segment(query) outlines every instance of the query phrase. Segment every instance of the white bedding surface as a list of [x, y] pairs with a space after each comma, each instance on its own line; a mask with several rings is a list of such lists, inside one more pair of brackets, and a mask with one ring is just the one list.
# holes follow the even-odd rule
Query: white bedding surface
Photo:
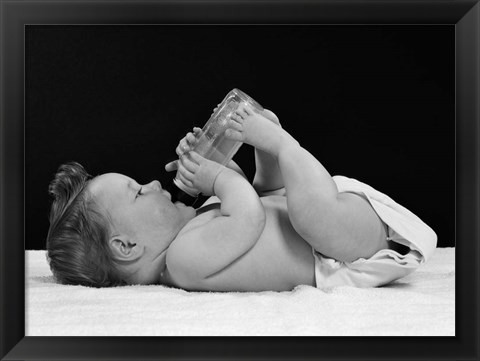
[[27, 336], [233, 336], [279, 335], [298, 336], [416, 336], [420, 335], [455, 336], [455, 248], [437, 248], [431, 260], [412, 274], [385, 287], [366, 289], [339, 287], [325, 291], [308, 286], [300, 286], [289, 292], [233, 293], [221, 293], [191, 292], [159, 286], [131, 286], [100, 289], [55, 284], [45, 257], [45, 251], [26, 251], [26, 289], [25, 332]]

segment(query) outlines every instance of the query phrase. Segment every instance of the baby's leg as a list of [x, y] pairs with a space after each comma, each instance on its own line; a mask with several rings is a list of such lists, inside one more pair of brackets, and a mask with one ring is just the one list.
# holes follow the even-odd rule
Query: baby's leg
[[238, 123], [234, 128], [238, 139], [276, 156], [283, 178], [286, 190], [289, 217], [296, 231], [319, 252], [329, 257], [348, 262], [363, 257], [370, 257], [380, 249], [387, 248], [386, 233], [383, 223], [366, 199], [352, 193], [338, 193], [336, 185], [329, 173], [313, 155], [299, 145], [297, 141], [283, 129], [258, 114], [241, 114], [237, 119]]
[[288, 210], [290, 219], [297, 232], [319, 252], [327, 256], [341, 261], [350, 262], [362, 257], [367, 258], [371, 256], [381, 249], [387, 248], [386, 231], [383, 223], [366, 199], [354, 193], [338, 193], [337, 187], [329, 173], [313, 155], [300, 146], [286, 146], [281, 149], [277, 158], [286, 189]]

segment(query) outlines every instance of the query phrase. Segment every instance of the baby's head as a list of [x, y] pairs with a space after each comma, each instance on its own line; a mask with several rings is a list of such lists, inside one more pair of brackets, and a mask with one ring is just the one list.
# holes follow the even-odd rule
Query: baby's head
[[161, 272], [166, 268], [166, 250], [186, 223], [195, 216], [195, 210], [180, 203], [172, 204], [169, 193], [163, 190], [159, 182], [155, 181], [142, 186], [129, 177], [114, 172], [91, 178], [80, 164], [72, 162], [60, 166], [54, 180], [50, 183], [49, 192], [54, 198], [50, 215], [50, 226], [47, 238], [47, 257], [54, 276], [60, 283], [102, 287], [115, 286], [125, 284], [139, 284], [158, 283]]

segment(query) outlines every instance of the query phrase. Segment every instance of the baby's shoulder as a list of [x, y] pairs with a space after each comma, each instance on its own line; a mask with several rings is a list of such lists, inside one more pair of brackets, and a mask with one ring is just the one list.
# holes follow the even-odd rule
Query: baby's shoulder
[[190, 237], [203, 226], [210, 222], [213, 219], [221, 216], [221, 210], [220, 212], [221, 205], [218, 201], [218, 203], [211, 202], [208, 204], [204, 205], [200, 208], [196, 210], [197, 213], [195, 217], [188, 222], [181, 230], [178, 234], [176, 240], [183, 237], [188, 234], [189, 238]]
[[[199, 254], [205, 253], [199, 247], [200, 241], [203, 237], [203, 229], [212, 220], [220, 215], [219, 207], [214, 204], [206, 205], [201, 214], [199, 214], [187, 223], [177, 235], [170, 245], [166, 253], [166, 269], [165, 284], [176, 287], [184, 288], [188, 288], [189, 280], [196, 277], [189, 277], [195, 272], [193, 259], [197, 258]], [[190, 275], [186, 279], [186, 275]]]

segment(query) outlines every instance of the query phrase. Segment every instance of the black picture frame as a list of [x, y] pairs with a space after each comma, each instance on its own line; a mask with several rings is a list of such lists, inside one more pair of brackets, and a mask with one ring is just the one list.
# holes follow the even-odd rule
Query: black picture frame
[[[478, 227], [479, 191], [479, 146], [480, 6], [478, 1], [333, 1], [174, 1], [88, 1], [84, 0], [30, 1], [1, 0], [1, 53], [0, 194], [1, 206], [0, 279], [1, 297], [0, 356], [2, 360], [105, 359], [262, 359], [441, 359], [470, 360], [478, 359], [479, 325], [478, 301], [479, 247]], [[456, 254], [456, 337], [359, 337], [351, 338], [329, 337], [236, 338], [154, 337], [119, 338], [111, 337], [24, 337], [25, 310], [24, 265], [24, 95], [24, 27], [29, 24], [154, 24], [158, 23], [188, 23], [215, 24], [219, 23], [268, 24], [455, 24], [456, 34]]]

